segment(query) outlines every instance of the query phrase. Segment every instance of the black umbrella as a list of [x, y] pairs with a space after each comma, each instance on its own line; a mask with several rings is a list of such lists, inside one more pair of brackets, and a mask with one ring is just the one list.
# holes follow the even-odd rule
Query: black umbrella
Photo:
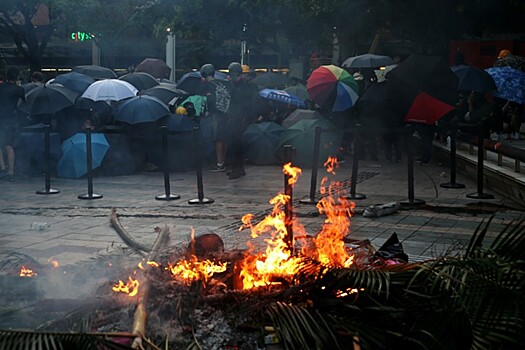
[[42, 83], [31, 82], [29, 83], [23, 84], [22, 87], [23, 88], [26, 95], [32, 90], [43, 85]]
[[29, 115], [33, 115], [46, 114], [51, 115], [63, 109], [73, 105], [75, 102], [77, 95], [76, 93], [63, 86], [51, 84], [47, 86], [45, 85], [32, 89], [26, 96], [26, 101], [19, 106], [19, 109]]
[[186, 97], [190, 94], [187, 91], [179, 89], [176, 85], [167, 83], [160, 83], [160, 84], [151, 88], [144, 90], [140, 91], [139, 95], [146, 95], [155, 97], [159, 99], [166, 104], [167, 104], [176, 97]]
[[91, 84], [95, 82], [95, 79], [88, 75], [73, 71], [65, 74], [58, 75], [52, 82], [52, 84], [60, 84], [81, 95]]
[[275, 89], [283, 89], [289, 84], [289, 80], [287, 76], [283, 74], [270, 72], [266, 72], [252, 79], [252, 83], [256, 85], [260, 89], [268, 88]]
[[458, 86], [458, 90], [473, 91], [483, 93], [496, 90], [497, 88], [495, 81], [489, 73], [483, 70], [476, 67], [464, 65], [452, 66], [451, 69], [458, 78], [459, 80]]
[[130, 83], [138, 89], [139, 91], [148, 89], [153, 87], [159, 85], [159, 82], [151, 75], [145, 72], [132, 72], [134, 73], [129, 73], [122, 76], [119, 79], [126, 81]]
[[154, 97], [145, 95], [147, 96], [135, 96], [121, 102], [117, 107], [115, 113], [115, 120], [124, 122], [130, 124], [135, 124], [149, 122], [154, 122], [167, 115], [170, 113], [168, 106], [158, 99]]
[[403, 108], [406, 121], [414, 121], [426, 123], [431, 125], [450, 110], [457, 100], [457, 93], [458, 79], [449, 67], [445, 59], [441, 57], [435, 56], [412, 55], [388, 73], [389, 78], [392, 82], [399, 97], [398, 102]]
[[450, 104], [455, 104], [457, 96], [457, 89], [458, 79], [455, 74], [451, 71], [445, 59], [437, 56], [412, 55], [389, 72], [389, 76], [392, 81], [397, 82], [399, 87], [404, 89], [405, 95], [409, 98], [410, 102], [414, 99], [418, 92], [423, 92], [443, 102]]
[[71, 69], [75, 72], [80, 73], [90, 76], [95, 79], [116, 79], [117, 77], [116, 73], [112, 70], [108, 68], [103, 67], [94, 65], [83, 65], [79, 66], [76, 66]]
[[172, 69], [161, 59], [150, 58], [146, 58], [135, 68], [135, 72], [145, 72], [150, 74], [156, 78], [169, 78]]

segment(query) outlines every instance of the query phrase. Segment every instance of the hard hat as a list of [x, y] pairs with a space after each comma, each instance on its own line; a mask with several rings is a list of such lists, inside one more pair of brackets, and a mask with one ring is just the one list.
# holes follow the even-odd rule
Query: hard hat
[[512, 54], [510, 50], [506, 49], [504, 49], [500, 51], [498, 55], [498, 59], [500, 59]]
[[215, 73], [215, 67], [211, 64], [207, 63], [209, 64], [204, 64], [200, 69], [201, 76], [204, 78], [208, 77], [209, 76], [213, 76]]
[[233, 62], [228, 65], [229, 74], [240, 75], [242, 72], [242, 68], [240, 64], [241, 63], [235, 62]]
[[242, 73], [248, 73], [250, 72], [250, 68], [249, 66], [244, 64], [243, 66], [242, 64]]
[[185, 115], [188, 114], [187, 109], [184, 107], [180, 106], [176, 108], [175, 113], [177, 114], [181, 114]]

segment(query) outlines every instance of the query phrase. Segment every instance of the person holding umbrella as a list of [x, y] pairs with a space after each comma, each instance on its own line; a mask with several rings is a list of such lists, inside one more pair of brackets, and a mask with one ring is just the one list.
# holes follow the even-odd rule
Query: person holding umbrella
[[255, 105], [258, 93], [254, 85], [247, 80], [243, 79], [242, 72], [242, 67], [240, 63], [236, 62], [232, 62], [228, 67], [229, 73], [229, 79], [232, 83], [232, 96], [227, 125], [227, 130], [229, 131], [228, 144], [228, 150], [227, 155], [231, 164], [231, 171], [228, 173], [229, 179], [236, 179], [245, 176], [244, 161], [244, 149], [242, 141], [242, 136], [248, 125], [255, 120], [254, 112], [252, 107]]
[[[0, 179], [5, 179], [9, 181], [14, 181], [14, 175], [15, 157], [14, 144], [16, 140], [18, 130], [17, 107], [19, 100], [25, 101], [25, 94], [24, 89], [16, 84], [16, 80], [18, 76], [18, 70], [14, 68], [9, 68], [7, 72], [7, 81], [0, 85]], [[7, 157], [7, 168], [4, 160], [3, 150], [5, 149]]]

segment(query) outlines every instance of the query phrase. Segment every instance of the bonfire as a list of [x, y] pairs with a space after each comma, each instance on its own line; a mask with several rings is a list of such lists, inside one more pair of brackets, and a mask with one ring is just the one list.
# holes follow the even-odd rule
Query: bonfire
[[[41, 326], [36, 332], [0, 331], [0, 342], [10, 344], [35, 343], [35, 349], [79, 348], [92, 349], [329, 349], [389, 349], [420, 348], [451, 349], [518, 348], [523, 344], [525, 305], [523, 296], [524, 278], [525, 225], [523, 221], [510, 225], [488, 248], [483, 246], [483, 237], [491, 220], [479, 226], [464, 256], [447, 256], [413, 264], [399, 259], [383, 259], [367, 241], [361, 242], [351, 240], [351, 220], [355, 205], [346, 199], [342, 184], [328, 181], [328, 175], [321, 183], [321, 197], [316, 207], [325, 220], [319, 232], [309, 233], [291, 212], [289, 192], [279, 193], [269, 201], [273, 210], [262, 220], [254, 223], [254, 215], [249, 213], [242, 217], [238, 232], [250, 237], [245, 250], [225, 251], [218, 235], [208, 235], [205, 243], [193, 235], [187, 250], [176, 252], [163, 249], [169, 237], [169, 228], [158, 229], [159, 235], [152, 248], [140, 246], [127, 235], [125, 241], [147, 255], [122, 277], [99, 288], [98, 301], [92, 305]], [[283, 168], [289, 186], [293, 186], [302, 170], [287, 163]], [[336, 158], [329, 158], [324, 165], [329, 176], [337, 170]], [[19, 275], [29, 278], [38, 272], [25, 267]], [[116, 230], [125, 235], [113, 211], [112, 222]], [[261, 250], [251, 240], [264, 238], [265, 248]]]

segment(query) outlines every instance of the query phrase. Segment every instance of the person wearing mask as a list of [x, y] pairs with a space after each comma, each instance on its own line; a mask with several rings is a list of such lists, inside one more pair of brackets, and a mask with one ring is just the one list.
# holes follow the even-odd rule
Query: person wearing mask
[[215, 172], [224, 172], [226, 169], [225, 165], [226, 147], [226, 134], [227, 114], [230, 106], [231, 96], [231, 86], [229, 82], [215, 79], [215, 67], [209, 63], [203, 65], [200, 69], [201, 76], [204, 80], [201, 91], [201, 95], [207, 97], [205, 118], [211, 118], [213, 127], [213, 136], [215, 144], [216, 164], [210, 171]]
[[256, 87], [249, 81], [243, 78], [241, 64], [237, 62], [233, 62], [228, 66], [229, 74], [229, 79], [232, 84], [232, 89], [230, 109], [228, 113], [227, 129], [229, 133], [227, 153], [228, 159], [231, 165], [231, 169], [228, 173], [229, 179], [236, 179], [245, 175], [244, 162], [244, 150], [242, 137], [244, 132], [249, 124], [256, 120], [256, 116], [253, 108], [256, 104], [256, 100], [258, 95]]
[[[0, 179], [10, 181], [14, 181], [15, 154], [14, 147], [18, 131], [17, 108], [19, 101], [25, 101], [25, 93], [22, 87], [18, 86], [16, 82], [19, 73], [17, 69], [9, 68], [6, 75], [7, 81], [0, 85]], [[7, 157], [7, 167], [4, 158], [4, 149]]]

